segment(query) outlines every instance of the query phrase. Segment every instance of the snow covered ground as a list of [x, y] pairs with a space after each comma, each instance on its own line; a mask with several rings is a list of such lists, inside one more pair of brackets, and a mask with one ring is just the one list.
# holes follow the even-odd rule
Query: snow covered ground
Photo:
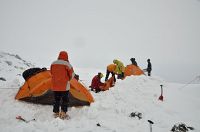
[[[73, 107], [69, 109], [70, 120], [62, 120], [58, 118], [53, 118], [52, 106], [47, 106], [39, 105], [13, 100], [19, 88], [23, 83], [24, 81], [21, 75], [24, 70], [34, 66], [14, 55], [8, 54], [0, 52], [0, 77], [6, 78], [6, 81], [0, 80], [0, 132], [11, 132], [15, 131], [20, 132], [64, 132], [68, 131], [73, 132], [91, 132], [95, 131], [100, 132], [150, 132], [150, 127], [147, 120], [151, 120], [155, 123], [152, 126], [153, 132], [169, 132], [174, 124], [181, 122], [196, 129], [192, 132], [200, 132], [200, 100], [199, 96], [200, 90], [200, 84], [187, 84], [189, 85], [174, 83], [170, 83], [163, 80], [162, 78], [155, 76], [150, 77], [146, 76], [134, 76], [128, 77], [124, 80], [118, 80], [115, 86], [108, 91], [97, 93], [91, 92], [96, 101], [88, 107], [81, 107], [77, 108]], [[76, 73], [79, 74], [81, 80], [84, 85], [88, 87], [90, 84], [92, 77], [100, 70], [94, 69], [89, 69], [75, 68]], [[37, 120], [27, 123], [15, 119], [19, 114], [28, 120], [34, 118]], [[158, 100], [160, 93], [160, 85], [163, 84], [164, 96], [164, 102]], [[129, 116], [131, 112], [138, 112], [142, 113], [142, 119], [135, 118]], [[96, 126], [99, 122], [100, 126]]]

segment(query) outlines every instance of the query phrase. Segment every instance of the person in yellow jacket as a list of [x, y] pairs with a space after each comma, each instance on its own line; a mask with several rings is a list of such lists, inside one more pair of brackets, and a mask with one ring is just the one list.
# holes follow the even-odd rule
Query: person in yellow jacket
[[116, 66], [117, 68], [116, 64], [111, 64], [107, 66], [106, 77], [105, 76], [105, 81], [107, 81], [110, 74], [110, 72], [113, 78], [114, 76], [114, 82], [116, 82], [115, 74]]
[[119, 76], [116, 78], [120, 79], [123, 79], [124, 77], [124, 73], [125, 69], [124, 64], [120, 61], [116, 59], [115, 60], [114, 58], [113, 63], [116, 64], [116, 68], [114, 72], [115, 73]]

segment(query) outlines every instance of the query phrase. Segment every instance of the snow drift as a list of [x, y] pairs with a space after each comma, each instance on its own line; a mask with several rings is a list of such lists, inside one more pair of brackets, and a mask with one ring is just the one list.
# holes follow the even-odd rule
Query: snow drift
[[[147, 132], [150, 130], [148, 120], [155, 122], [152, 126], [153, 132], [167, 132], [171, 130], [174, 124], [182, 122], [195, 128], [193, 132], [200, 132], [200, 97], [199, 99], [200, 88], [200, 84], [188, 84], [186, 87], [185, 84], [170, 83], [163, 80], [162, 78], [154, 76], [150, 77], [144, 75], [140, 76], [132, 76], [128, 77], [124, 80], [117, 80], [116, 86], [107, 91], [98, 93], [91, 93], [95, 99], [95, 102], [89, 107], [85, 106], [79, 108], [73, 107], [69, 109], [70, 120], [62, 120], [58, 118], [53, 118], [52, 111], [52, 106], [46, 106], [26, 103], [14, 100], [16, 94], [18, 89], [5, 88], [5, 86], [9, 86], [18, 87], [22, 83], [21, 79], [22, 77], [17, 74], [22, 74], [22, 70], [12, 67], [4, 62], [6, 61], [15, 62], [17, 67], [22, 67], [23, 65], [26, 69], [26, 64], [20, 63], [21, 61], [12, 56], [8, 56], [4, 57], [5, 54], [0, 53], [0, 62], [1, 76], [6, 78], [7, 81], [0, 81], [0, 104], [1, 108], [0, 113], [0, 127], [2, 132], [9, 132], [15, 130], [19, 132], [36, 131], [42, 132], [46, 131], [51, 132], [64, 132], [66, 131], [77, 132], [95, 131], [100, 132], [104, 131], [107, 132], [128, 132], [132, 131], [139, 132]], [[80, 76], [84, 85], [89, 86], [92, 78], [91, 77], [94, 72], [95, 74], [97, 70], [89, 69], [74, 68]], [[15, 119], [19, 114], [28, 120], [33, 118], [37, 120], [26, 123]], [[158, 99], [160, 95], [160, 85], [163, 85], [164, 96], [164, 101], [159, 101]], [[130, 117], [131, 112], [138, 112], [142, 113], [142, 118], [140, 119], [136, 117]], [[5, 69], [8, 72], [4, 72]]]

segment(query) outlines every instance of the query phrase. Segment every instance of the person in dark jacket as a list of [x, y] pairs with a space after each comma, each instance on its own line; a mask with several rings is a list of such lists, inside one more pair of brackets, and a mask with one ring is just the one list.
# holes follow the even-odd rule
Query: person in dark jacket
[[135, 58], [131, 58], [130, 60], [132, 63], [132, 65], [138, 66], [136, 61]]
[[147, 63], [148, 63], [147, 67], [146, 71], [147, 69], [148, 75], [149, 76], [151, 76], [152, 66], [150, 60], [151, 59], [147, 59]]
[[101, 91], [101, 86], [102, 86], [105, 84], [101, 82], [101, 77], [102, 79], [103, 75], [100, 71], [98, 74], [93, 77], [90, 88], [91, 88], [91, 90], [96, 92], [97, 93]]

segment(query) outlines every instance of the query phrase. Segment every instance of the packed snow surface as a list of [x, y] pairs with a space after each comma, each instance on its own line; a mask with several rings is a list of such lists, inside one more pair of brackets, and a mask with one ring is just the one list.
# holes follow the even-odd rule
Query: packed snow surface
[[[123, 80], [117, 80], [117, 81], [114, 87], [107, 91], [97, 93], [91, 92], [95, 100], [96, 101], [89, 106], [69, 108], [68, 113], [72, 119], [68, 120], [63, 120], [53, 117], [52, 106], [33, 104], [16, 100], [14, 98], [20, 87], [24, 82], [23, 78], [21, 75], [24, 70], [31, 67], [35, 67], [33, 65], [14, 55], [0, 52], [0, 77], [6, 78], [6, 81], [0, 80], [0, 126], [1, 132], [11, 132], [15, 131], [20, 132], [64, 132], [68, 131], [73, 132], [94, 132], [92, 131], [101, 132], [150, 132], [150, 126], [147, 120], [150, 120], [154, 122], [152, 128], [153, 132], [169, 132], [175, 123], [184, 123], [188, 126], [191, 126], [195, 128], [192, 132], [200, 132], [200, 100], [199, 96], [200, 90], [200, 84], [187, 84], [170, 83], [165, 81], [161, 78], [156, 76], [149, 77], [144, 75], [140, 76], [132, 76], [128, 77]], [[88, 90], [93, 76], [100, 71], [96, 69], [74, 68], [75, 72], [80, 75], [80, 81], [86, 86]], [[138, 120], [138, 117], [130, 117], [131, 112], [137, 112], [142, 113], [142, 118]], [[35, 119], [35, 121], [30, 121], [28, 124], [15, 118], [19, 115], [28, 120]], [[161, 83], [163, 86], [163, 92], [164, 101], [157, 100], [161, 93]], [[100, 126], [97, 126], [98, 122]], [[103, 77], [102, 81], [104, 81]]]

